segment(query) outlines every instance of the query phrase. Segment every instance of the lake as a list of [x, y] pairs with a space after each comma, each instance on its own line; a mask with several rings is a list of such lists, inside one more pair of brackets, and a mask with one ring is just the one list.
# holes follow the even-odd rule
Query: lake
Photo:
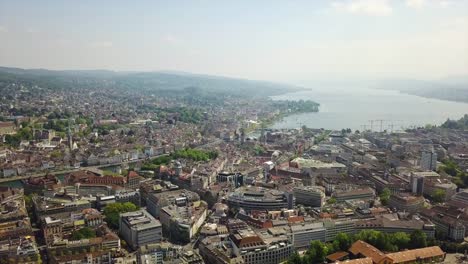
[[336, 130], [347, 128], [355, 130], [371, 129], [371, 120], [379, 120], [373, 122], [373, 131], [380, 131], [382, 123], [382, 130], [398, 130], [418, 126], [423, 126], [427, 124], [439, 125], [447, 119], [458, 119], [468, 112], [468, 104], [420, 97], [401, 93], [397, 91], [361, 88], [351, 90], [333, 88], [329, 89], [323, 89], [307, 90], [270, 97], [274, 100], [312, 100], [320, 103], [320, 111], [316, 113], [305, 113], [290, 115], [275, 123], [271, 128], [279, 129], [286, 128], [297, 128], [303, 125], [312, 128], [322, 128]]

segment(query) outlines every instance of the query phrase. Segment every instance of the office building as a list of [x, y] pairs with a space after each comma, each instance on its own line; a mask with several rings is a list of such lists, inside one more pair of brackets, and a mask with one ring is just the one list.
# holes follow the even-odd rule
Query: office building
[[140, 210], [135, 212], [124, 213], [120, 215], [119, 229], [119, 233], [122, 237], [132, 249], [136, 249], [141, 246], [151, 243], [156, 243], [161, 241], [162, 237], [162, 227], [161, 223], [148, 213], [144, 210]]
[[256, 210], [280, 210], [285, 208], [292, 209], [294, 205], [294, 197], [292, 193], [288, 193], [281, 191], [259, 187], [241, 187], [236, 190], [228, 195], [227, 200], [228, 204], [230, 208], [241, 208], [247, 211]]
[[320, 207], [324, 204], [325, 200], [325, 191], [323, 187], [317, 186], [303, 186], [299, 187], [295, 187], [293, 190], [293, 193], [296, 200], [294, 201], [298, 204], [302, 204], [308, 206], [316, 207]]
[[421, 155], [420, 168], [426, 171], [432, 171], [436, 170], [437, 166], [437, 153], [433, 151], [422, 151]]

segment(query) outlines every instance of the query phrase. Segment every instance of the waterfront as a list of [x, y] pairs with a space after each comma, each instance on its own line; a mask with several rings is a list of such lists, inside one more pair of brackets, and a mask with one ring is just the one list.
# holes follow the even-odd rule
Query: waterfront
[[[408, 128], [415, 126], [423, 126], [427, 124], [438, 125], [444, 122], [447, 118], [454, 119], [458, 119], [468, 112], [468, 104], [420, 97], [401, 93], [397, 91], [383, 90], [366, 88], [352, 89], [344, 89], [332, 88], [330, 89], [317, 89], [285, 94], [278, 96], [270, 97], [275, 100], [312, 100], [320, 103], [320, 108], [318, 113], [305, 113], [290, 115], [275, 123], [271, 128], [279, 129], [286, 128], [295, 128], [305, 125], [312, 128], [339, 129], [346, 128], [350, 128], [354, 130], [370, 129], [371, 125], [370, 120], [382, 120], [382, 130], [392, 130], [393, 123], [393, 130]], [[373, 121], [373, 131], [379, 131], [380, 127], [381, 121]]]

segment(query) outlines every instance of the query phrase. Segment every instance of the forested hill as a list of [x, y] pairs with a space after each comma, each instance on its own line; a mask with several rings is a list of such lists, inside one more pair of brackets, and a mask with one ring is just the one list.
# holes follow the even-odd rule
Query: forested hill
[[27, 69], [0, 67], [0, 83], [16, 82], [27, 85], [36, 85], [42, 88], [51, 89], [91, 89], [103, 87], [108, 88], [128, 90], [132, 90], [136, 92], [165, 93], [176, 92], [179, 90], [193, 90], [197, 92], [202, 92], [247, 97], [262, 97], [290, 92], [299, 90], [302, 88], [290, 85], [268, 82], [194, 74], [165, 72], [118, 72], [103, 70], [61, 71], [57, 71], [38, 69]]

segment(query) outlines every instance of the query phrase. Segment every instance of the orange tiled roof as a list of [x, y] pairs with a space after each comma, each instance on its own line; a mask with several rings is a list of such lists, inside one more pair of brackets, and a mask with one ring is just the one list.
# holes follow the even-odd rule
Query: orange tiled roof
[[410, 250], [387, 254], [387, 256], [388, 256], [394, 260], [393, 264], [394, 263], [402, 263], [406, 262], [415, 261], [418, 259], [426, 259], [436, 257], [441, 257], [445, 254], [439, 246], [434, 246], [430, 247], [422, 248]]
[[361, 255], [366, 257], [370, 257], [374, 263], [379, 263], [385, 258], [387, 258], [387, 255], [386, 255], [382, 252], [373, 246], [361, 240], [354, 242], [349, 250], [353, 255]]
[[373, 264], [373, 262], [371, 258], [367, 257], [366, 258], [362, 258], [351, 260], [339, 261], [335, 263], [339, 264]]
[[337, 252], [336, 252], [327, 256], [326, 258], [329, 260], [333, 262], [333, 261], [337, 261], [349, 255], [347, 252], [343, 251], [339, 251]]
[[288, 218], [288, 222], [291, 223], [302, 222], [304, 221], [304, 217], [302, 216], [292, 216]]

